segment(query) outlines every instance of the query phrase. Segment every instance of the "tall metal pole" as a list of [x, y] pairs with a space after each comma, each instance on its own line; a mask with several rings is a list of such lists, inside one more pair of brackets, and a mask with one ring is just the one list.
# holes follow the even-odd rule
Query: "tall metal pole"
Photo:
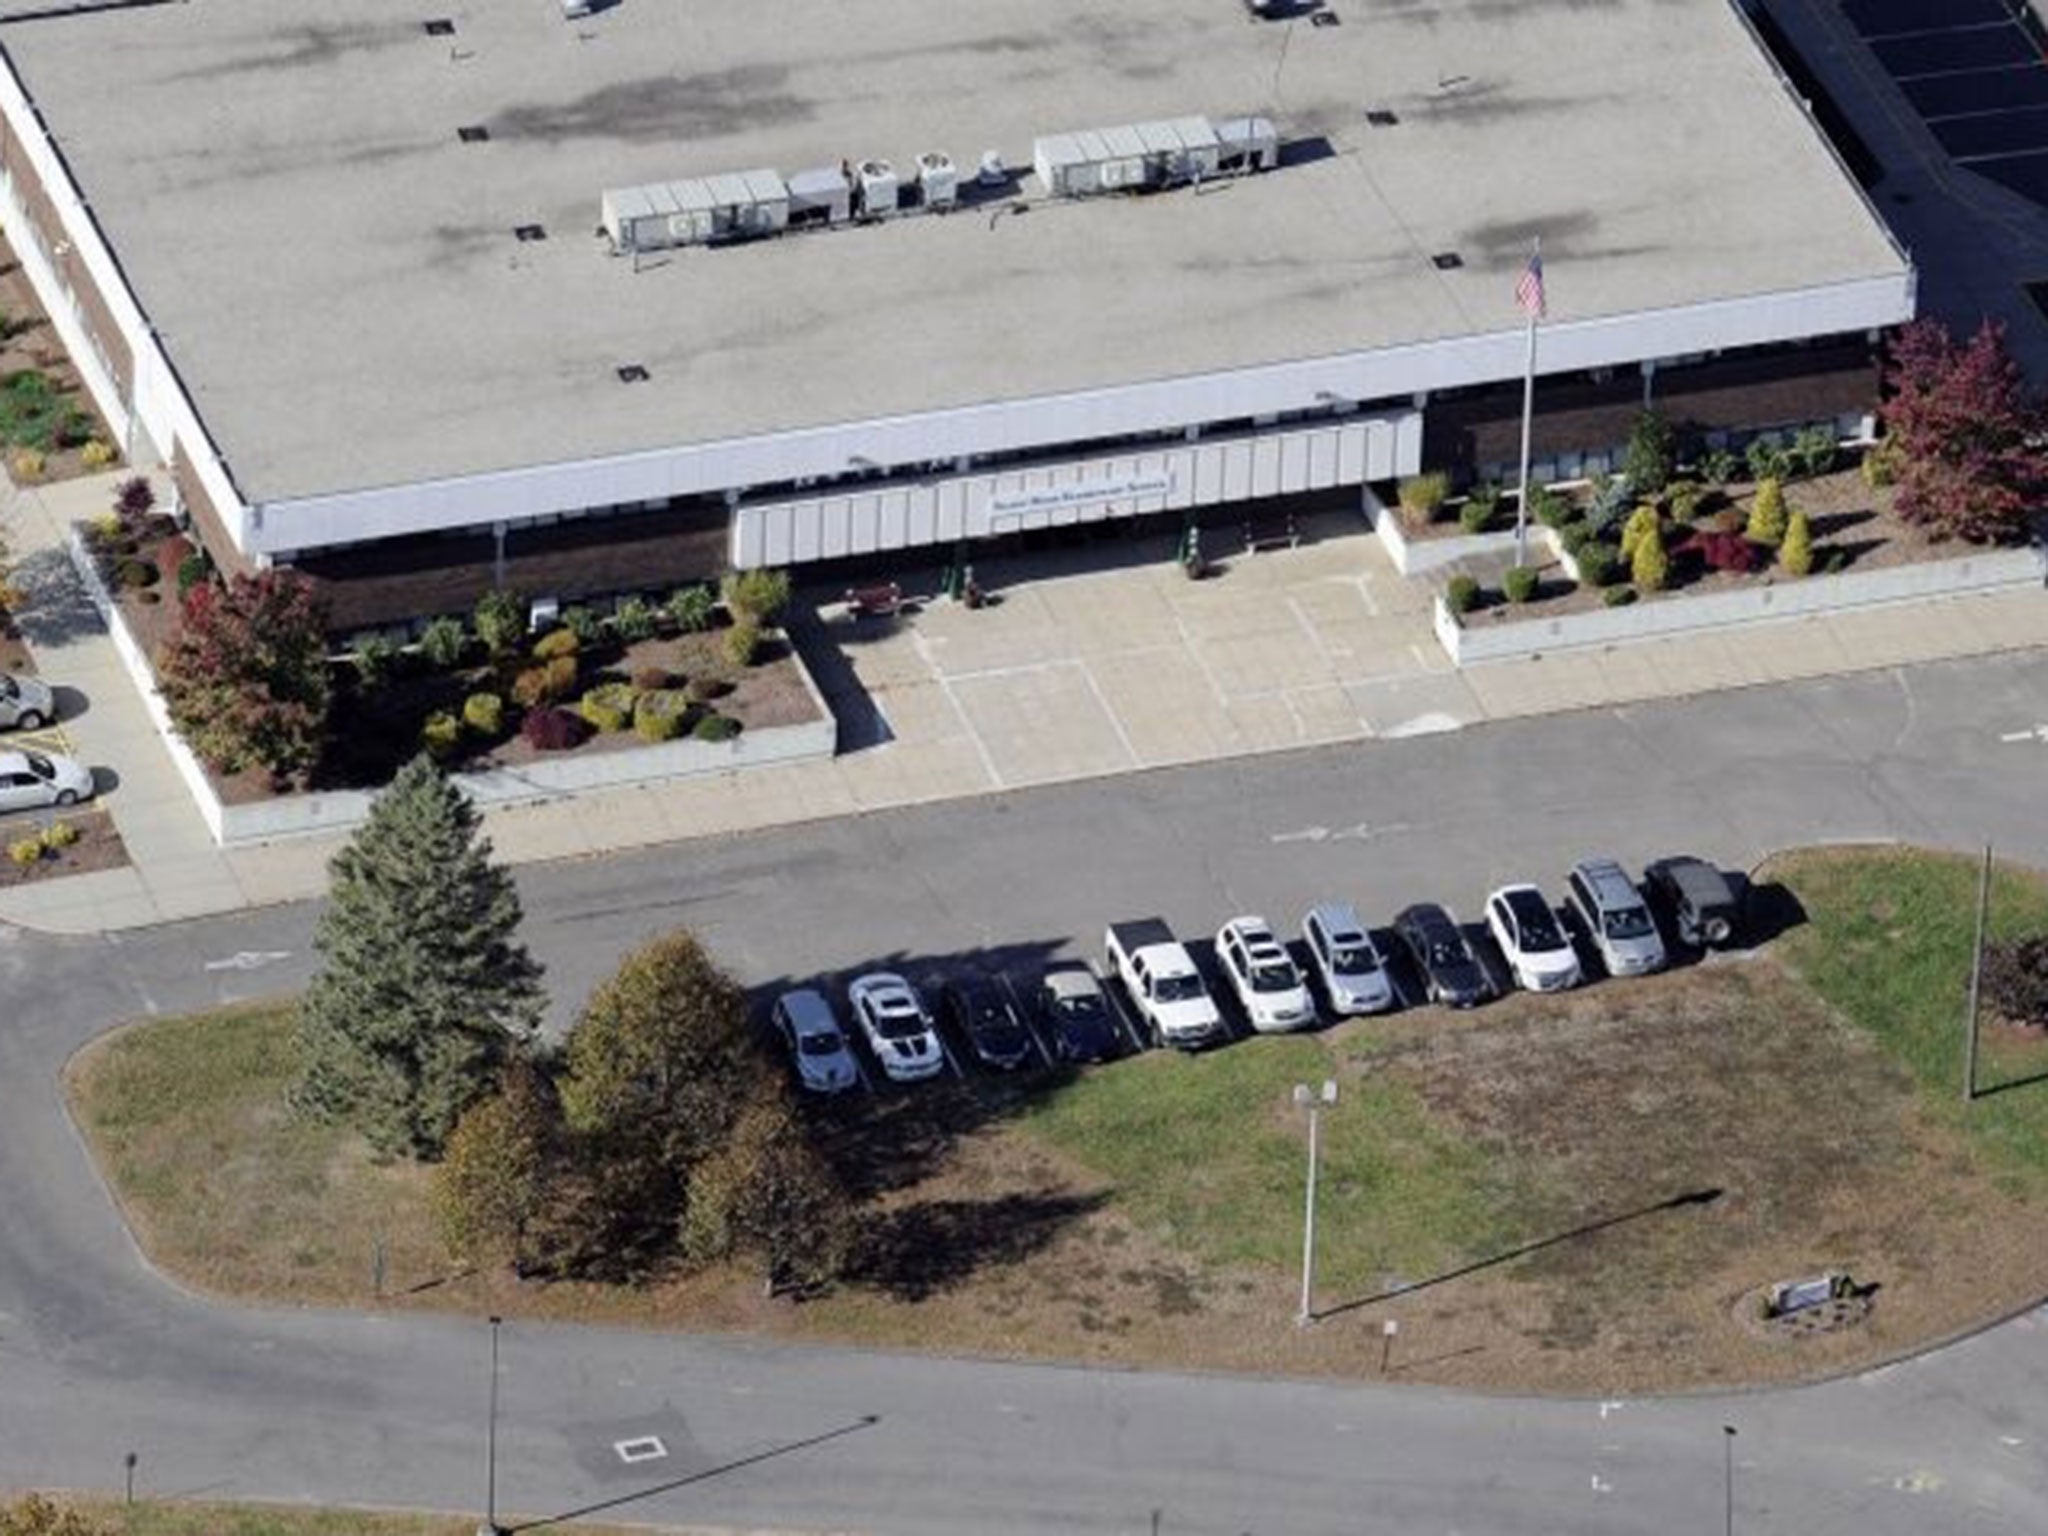
[[1966, 1105], [1974, 1100], [1977, 1073], [1978, 1031], [1977, 1024], [1993, 855], [1992, 847], [1987, 842], [1981, 867], [1966, 1022], [1965, 1077], [1962, 1097]]
[[[1515, 556], [1516, 566], [1526, 565], [1533, 410], [1534, 373], [1536, 361], [1538, 315], [1536, 305], [1529, 309], [1526, 339], [1525, 370], [1520, 446]], [[1540, 241], [1536, 249], [1540, 255]]]
[[1301, 1297], [1296, 1326], [1305, 1327], [1312, 1321], [1312, 1302], [1315, 1220], [1319, 1127], [1319, 1110], [1315, 1102], [1311, 1101], [1308, 1111], [1309, 1130]]
[[487, 1430], [487, 1509], [483, 1536], [500, 1536], [500, 1528], [495, 1517], [496, 1427], [499, 1372], [499, 1338], [502, 1318], [496, 1314], [489, 1317], [491, 1357]]
[[1734, 1536], [1734, 1487], [1732, 1449], [1737, 1430], [1733, 1425], [1724, 1425], [1724, 1536]]

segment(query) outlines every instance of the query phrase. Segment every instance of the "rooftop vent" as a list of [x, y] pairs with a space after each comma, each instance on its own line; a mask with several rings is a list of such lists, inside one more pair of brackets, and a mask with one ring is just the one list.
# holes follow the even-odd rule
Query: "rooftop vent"
[[1369, 125], [1376, 127], [1390, 127], [1398, 124], [1399, 118], [1391, 109], [1369, 109], [1365, 115]]
[[525, 243], [541, 241], [547, 238], [544, 226], [537, 224], [524, 224], [514, 227], [513, 233], [518, 241]]
[[1454, 251], [1437, 253], [1430, 258], [1434, 267], [1440, 271], [1448, 271], [1461, 268], [1463, 264], [1461, 255]]
[[620, 382], [627, 383], [646, 382], [649, 378], [649, 371], [645, 366], [636, 363], [619, 366], [615, 371]]
[[454, 20], [446, 18], [433, 18], [423, 22], [423, 30], [426, 35], [433, 37], [445, 37], [454, 35], [456, 28]]
[[478, 143], [488, 141], [490, 137], [489, 129], [482, 125], [468, 125], [457, 128], [458, 138], [463, 143]]

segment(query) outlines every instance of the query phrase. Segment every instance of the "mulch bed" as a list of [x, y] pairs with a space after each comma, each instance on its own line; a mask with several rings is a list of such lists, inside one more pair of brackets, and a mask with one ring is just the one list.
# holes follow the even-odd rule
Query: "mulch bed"
[[[0, 233], [0, 312], [8, 321], [0, 347], [0, 380], [26, 370], [37, 370], [48, 376], [68, 405], [92, 419], [91, 436], [113, 445], [114, 437], [93, 402], [25, 273], [10, 242]], [[90, 473], [103, 473], [108, 466], [89, 468], [81, 460], [82, 443], [46, 451], [40, 482], [66, 480]]]
[[[74, 808], [61, 811], [53, 810], [0, 820], [0, 890], [35, 882], [126, 866], [130, 862], [124, 845], [108, 811]], [[65, 847], [47, 851], [36, 863], [24, 866], [3, 855], [6, 847], [21, 839], [40, 833], [45, 827], [58, 820], [70, 823], [81, 833], [79, 840]]]

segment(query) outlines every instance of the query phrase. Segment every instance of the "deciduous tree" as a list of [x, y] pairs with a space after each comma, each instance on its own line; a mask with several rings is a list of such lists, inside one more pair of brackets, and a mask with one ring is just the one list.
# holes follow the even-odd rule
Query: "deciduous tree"
[[552, 1085], [539, 1069], [520, 1056], [509, 1062], [498, 1092], [473, 1104], [456, 1123], [435, 1176], [435, 1202], [444, 1238], [453, 1254], [525, 1269], [534, 1256], [534, 1241], [552, 1197], [559, 1168], [560, 1112]]
[[30, 1493], [0, 1508], [0, 1536], [112, 1536], [112, 1527], [70, 1506], [59, 1503], [39, 1493]]
[[2048, 1028], [2048, 934], [2038, 934], [2015, 941], [1987, 944], [1982, 978], [1985, 996], [2000, 1013], [2013, 1022]]
[[1941, 537], [1955, 536], [1973, 542], [2018, 542], [2029, 534], [2032, 509], [2048, 479], [2048, 450], [2041, 446], [2042, 408], [2005, 345], [2003, 327], [1987, 320], [1967, 344], [1957, 344], [1939, 322], [1924, 318], [1903, 328], [1892, 341], [1885, 379], [1888, 395], [1882, 409], [1886, 430], [1897, 451], [1897, 505], [1901, 515]]
[[514, 938], [522, 913], [510, 875], [494, 865], [471, 801], [423, 755], [406, 766], [373, 806], [369, 820], [332, 862], [329, 904], [314, 942], [324, 962], [300, 1007], [298, 1101], [313, 1110], [348, 1120], [385, 1154], [431, 1157], [439, 1153], [460, 1114], [489, 1089], [513, 1050], [533, 1034], [541, 1011], [540, 968]]
[[689, 1186], [685, 1223], [685, 1249], [699, 1260], [751, 1254], [762, 1261], [770, 1286], [813, 1287], [837, 1275], [850, 1249], [853, 1229], [849, 1196], [835, 1169], [812, 1145], [802, 1123], [773, 1079], [760, 1078], [752, 1101], [743, 1108], [723, 1145], [696, 1167]]
[[258, 765], [281, 777], [303, 772], [315, 762], [325, 738], [330, 694], [323, 616], [311, 583], [288, 569], [271, 569], [253, 576], [237, 575], [225, 586], [201, 582], [184, 596], [181, 628], [160, 657], [160, 683], [172, 723], [193, 750], [216, 770], [227, 773]]

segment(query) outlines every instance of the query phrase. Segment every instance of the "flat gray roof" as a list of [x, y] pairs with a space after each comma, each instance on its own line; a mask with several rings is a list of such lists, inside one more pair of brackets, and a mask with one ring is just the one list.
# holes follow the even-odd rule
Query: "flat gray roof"
[[[389, 0], [207, 0], [6, 25], [0, 33], [247, 498], [260, 502], [1513, 329], [1512, 287], [1533, 232], [1542, 232], [1553, 317], [1565, 321], [1896, 273], [1904, 264], [1724, 0], [1332, 0], [1338, 25], [1255, 22], [1238, 0], [797, 0], [712, 6], [633, 0], [567, 23], [554, 0], [397, 7]], [[595, 232], [602, 189], [772, 165], [783, 172], [882, 155], [906, 173], [921, 150], [943, 149], [970, 175], [984, 148], [1027, 168], [1036, 135], [1165, 118], [1268, 114], [1298, 162], [1258, 178], [1146, 198], [1041, 204], [1024, 217], [972, 211], [632, 261], [609, 257]], [[1438, 272], [1430, 255], [1458, 251], [1463, 268]], [[648, 382], [620, 384], [624, 363], [644, 364]], [[1368, 126], [1367, 108], [1392, 110], [1398, 126]]]

